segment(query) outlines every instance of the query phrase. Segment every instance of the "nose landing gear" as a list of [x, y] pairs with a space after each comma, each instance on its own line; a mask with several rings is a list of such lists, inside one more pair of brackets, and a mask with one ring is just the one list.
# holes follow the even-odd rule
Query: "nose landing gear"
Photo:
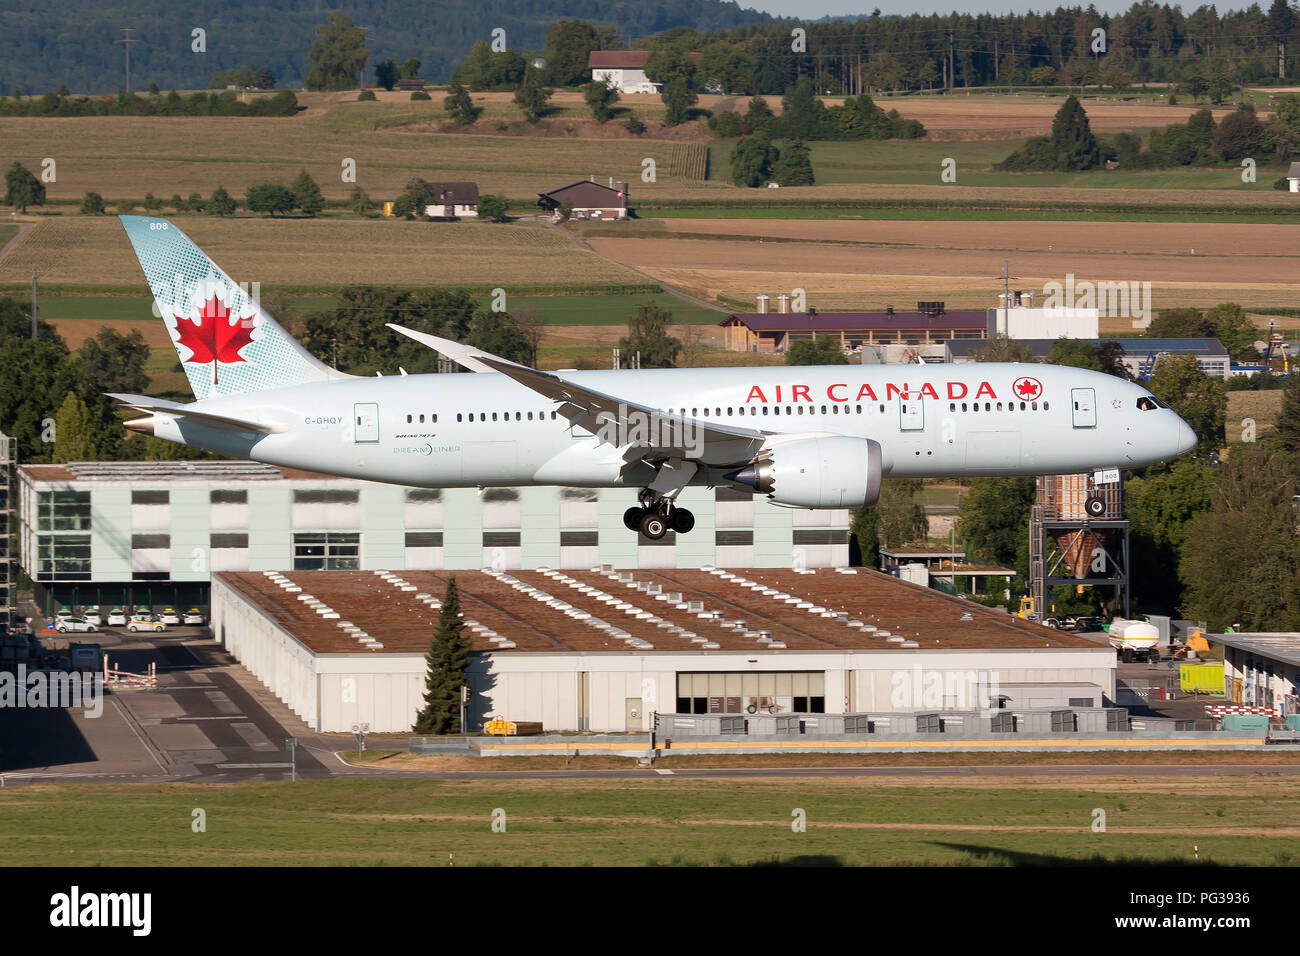
[[670, 530], [682, 534], [690, 532], [695, 524], [695, 518], [692, 512], [687, 509], [674, 506], [670, 498], [655, 498], [651, 495], [643, 492], [641, 498], [641, 506], [627, 509], [623, 517], [624, 524], [630, 530], [639, 532], [650, 540], [659, 540]]

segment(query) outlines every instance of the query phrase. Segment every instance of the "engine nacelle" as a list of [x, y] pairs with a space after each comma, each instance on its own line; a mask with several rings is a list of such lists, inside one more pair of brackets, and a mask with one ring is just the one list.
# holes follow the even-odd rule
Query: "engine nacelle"
[[880, 444], [874, 440], [842, 436], [832, 436], [783, 442], [771, 448], [765, 460], [727, 475], [730, 480], [747, 485], [768, 496], [774, 503], [792, 507], [816, 509], [849, 508], [873, 505], [879, 499], [882, 477], [882, 453]]

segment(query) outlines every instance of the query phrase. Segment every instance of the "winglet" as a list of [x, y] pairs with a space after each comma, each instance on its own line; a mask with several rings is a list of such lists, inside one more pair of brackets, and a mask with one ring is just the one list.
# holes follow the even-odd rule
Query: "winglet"
[[414, 330], [391, 323], [386, 323], [387, 327], [416, 341], [432, 349], [474, 372], [501, 372], [500, 365], [528, 368], [485, 351], [445, 338]]

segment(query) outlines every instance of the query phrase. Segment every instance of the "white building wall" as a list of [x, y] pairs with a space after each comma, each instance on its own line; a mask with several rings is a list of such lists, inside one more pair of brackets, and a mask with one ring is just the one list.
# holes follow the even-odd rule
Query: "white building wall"
[[[361, 568], [479, 568], [497, 561], [504, 567], [562, 566], [580, 568], [606, 563], [623, 567], [663, 568], [723, 565], [774, 567], [847, 565], [847, 537], [836, 544], [793, 543], [793, 536], [809, 528], [847, 532], [847, 510], [797, 511], [779, 508], [762, 499], [716, 501], [712, 489], [687, 487], [678, 501], [696, 514], [696, 529], [663, 545], [644, 546], [623, 526], [622, 513], [636, 501], [634, 489], [602, 489], [576, 494], [568, 488], [532, 487], [518, 489], [518, 501], [496, 500], [473, 489], [445, 489], [436, 500], [409, 499], [402, 487], [342, 479], [201, 480], [188, 478], [170, 481], [168, 504], [132, 505], [132, 479], [33, 480], [20, 469], [23, 518], [20, 527], [23, 569], [34, 575], [38, 532], [34, 522], [37, 492], [61, 490], [89, 491], [91, 503], [91, 582], [130, 584], [134, 571], [162, 572], [172, 581], [205, 582], [215, 570], [292, 570], [295, 533], [334, 531], [360, 534]], [[753, 545], [729, 543], [717, 546], [716, 530], [753, 531]], [[519, 531], [520, 546], [484, 545], [484, 533]], [[166, 547], [132, 547], [133, 535], [168, 535]], [[356, 501], [330, 501], [294, 496], [298, 492], [352, 493]], [[562, 546], [563, 531], [597, 532], [597, 541]], [[407, 546], [407, 532], [435, 532], [441, 542]], [[245, 501], [211, 501], [212, 492], [244, 492]]]
[[1055, 339], [1063, 337], [1077, 339], [1095, 339], [1099, 337], [1099, 310], [1094, 308], [1046, 308], [1013, 307], [1006, 309], [995, 309], [996, 331], [1013, 339]]
[[635, 68], [593, 68], [592, 72], [594, 81], [605, 83], [621, 93], [656, 93], [661, 92], [659, 86], [649, 80], [643, 69]]
[[[627, 727], [627, 700], [637, 701], [639, 731], [649, 731], [655, 711], [672, 712], [676, 709], [676, 674], [686, 671], [823, 671], [827, 713], [842, 713], [850, 695], [857, 711], [934, 710], [924, 698], [912, 706], [897, 706], [896, 689], [901, 685], [923, 687], [929, 676], [981, 672], [1002, 683], [1097, 683], [1112, 700], [1115, 692], [1114, 653], [1107, 647], [1062, 650], [789, 652], [635, 653], [504, 653], [477, 656], [469, 673], [472, 725], [497, 714], [509, 720], [541, 722], [547, 731], [572, 731], [580, 727], [579, 674], [588, 674], [588, 728], [597, 732], [623, 732]], [[212, 628], [218, 641], [296, 714], [319, 732], [348, 732], [353, 722], [367, 722], [374, 732], [409, 732], [422, 705], [425, 673], [424, 655], [374, 652], [316, 655], [261, 613], [233, 588], [216, 578], [212, 592]]]

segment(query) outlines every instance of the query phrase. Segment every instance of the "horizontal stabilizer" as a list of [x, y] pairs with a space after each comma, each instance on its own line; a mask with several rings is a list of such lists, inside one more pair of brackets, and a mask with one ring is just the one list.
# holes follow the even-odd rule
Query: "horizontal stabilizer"
[[283, 426], [242, 419], [197, 409], [193, 406], [146, 396], [127, 394], [107, 393], [109, 397], [124, 407], [151, 414], [163, 414], [178, 417], [185, 417], [224, 427], [266, 434], [278, 433], [285, 430]]

